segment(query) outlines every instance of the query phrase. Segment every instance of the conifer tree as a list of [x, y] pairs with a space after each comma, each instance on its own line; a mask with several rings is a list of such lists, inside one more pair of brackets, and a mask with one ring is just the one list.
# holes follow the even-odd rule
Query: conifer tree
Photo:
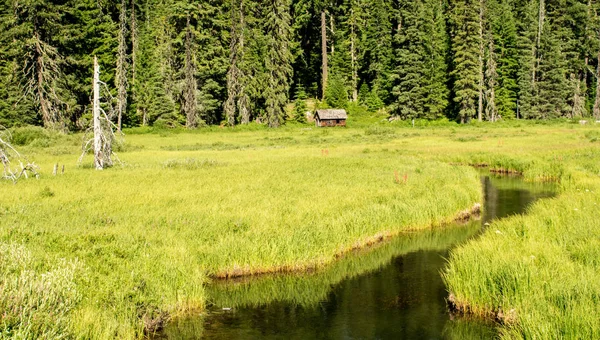
[[457, 104], [458, 117], [461, 122], [467, 122], [477, 114], [477, 107], [476, 103], [479, 92], [479, 72], [480, 72], [478, 59], [480, 50], [479, 23], [479, 18], [480, 2], [476, 0], [456, 0], [452, 5], [451, 13], [450, 13], [452, 25], [452, 36], [453, 68], [452, 72], [454, 88], [454, 100]]
[[566, 26], [566, 13], [562, 13], [565, 9], [566, 4], [561, 0], [557, 0], [556, 2], [548, 1], [547, 13], [541, 30], [538, 57], [538, 62], [537, 77], [539, 114], [541, 118], [556, 118], [568, 115], [571, 110], [568, 100], [572, 98], [573, 85], [568, 82], [570, 74], [569, 65], [569, 61], [572, 57], [570, 53], [573, 47], [572, 32]]
[[289, 5], [288, 0], [268, 0], [266, 7], [266, 12], [265, 29], [267, 41], [267, 53], [265, 65], [266, 72], [268, 73], [268, 86], [265, 92], [266, 102], [266, 109], [267, 119], [269, 127], [280, 127], [284, 122], [284, 107], [288, 101], [288, 93], [290, 85], [290, 79], [292, 75], [292, 55], [290, 49], [290, 37], [291, 31], [290, 22]]
[[[488, 0], [487, 5], [489, 26], [488, 30], [491, 35], [491, 42], [494, 47], [494, 51], [497, 77], [495, 94], [497, 110], [499, 115], [504, 118], [511, 118], [515, 117], [518, 86], [517, 82], [519, 70], [519, 66], [517, 42], [517, 29], [515, 20], [513, 14], [514, 8], [509, 0]], [[488, 37], [488, 46], [490, 41]]]
[[[18, 84], [20, 96], [30, 103], [23, 103], [38, 112], [45, 127], [61, 130], [65, 128], [63, 113], [67, 98], [69, 94], [64, 84], [64, 76], [63, 69], [65, 61], [59, 50], [59, 43], [58, 38], [61, 32], [61, 5], [41, 0], [35, 0], [24, 2], [13, 1], [6, 8], [3, 14], [2, 20], [7, 30], [3, 32], [4, 42], [8, 44], [7, 57], [12, 59], [4, 70], [8, 70], [15, 65], [19, 65], [17, 74], [21, 75], [12, 84]], [[14, 105], [21, 105], [17, 101]]]
[[538, 34], [538, 2], [535, 0], [524, 0], [520, 7], [518, 14], [520, 18], [519, 33], [517, 39], [518, 60], [519, 68], [517, 73], [518, 93], [518, 106], [519, 116], [516, 118], [530, 118], [538, 116], [536, 80], [536, 63], [538, 50], [536, 38]]
[[385, 0], [374, 0], [365, 2], [364, 7], [366, 19], [364, 23], [365, 27], [362, 44], [364, 49], [364, 61], [367, 66], [363, 76], [368, 83], [371, 84], [372, 97], [377, 101], [387, 101], [392, 89], [393, 84], [390, 80], [390, 74], [393, 69], [393, 42], [394, 30], [392, 21], [396, 16], [396, 12], [393, 6], [393, 2]]
[[420, 0], [413, 0], [407, 2], [406, 6], [402, 7], [401, 14], [402, 31], [397, 32], [397, 54], [396, 58], [397, 66], [391, 79], [397, 79], [397, 85], [393, 88], [392, 92], [395, 97], [394, 105], [392, 104], [392, 113], [406, 119], [422, 118], [424, 113], [424, 103], [426, 95], [424, 86], [425, 68], [424, 58], [426, 53], [425, 48], [425, 40], [424, 19], [423, 15], [424, 11], [423, 5]]
[[186, 128], [194, 128], [198, 126], [197, 100], [196, 63], [193, 42], [193, 34], [190, 22], [190, 16], [188, 13], [185, 31], [185, 53], [184, 76], [183, 103], [183, 111], [186, 117]]
[[123, 117], [126, 113], [127, 99], [127, 88], [128, 84], [127, 77], [127, 68], [128, 64], [127, 59], [127, 3], [125, 0], [121, 0], [119, 19], [118, 42], [117, 60], [115, 81], [118, 94], [117, 97], [117, 127], [120, 132], [122, 128], [122, 121]]
[[498, 75], [497, 70], [496, 53], [495, 51], [494, 40], [491, 33], [487, 37], [487, 44], [488, 44], [486, 56], [486, 71], [485, 78], [486, 82], [485, 91], [485, 106], [486, 120], [495, 122], [498, 116], [498, 112], [496, 104], [496, 91]]
[[297, 122], [302, 123], [306, 123], [306, 115], [308, 108], [306, 104], [306, 93], [302, 85], [296, 87], [296, 92], [294, 106], [294, 110], [292, 118]]
[[227, 88], [228, 96], [224, 105], [225, 113], [228, 125], [233, 126], [236, 122], [236, 113], [242, 123], [249, 124], [249, 99], [246, 90], [246, 76], [243, 70], [246, 27], [245, 28], [244, 0], [235, 0], [232, 2], [231, 15], [231, 20], [230, 67], [227, 76]]
[[447, 63], [449, 44], [449, 39], [447, 32], [445, 13], [446, 6], [444, 1], [436, 0], [426, 0], [424, 8], [425, 32], [425, 76], [426, 82], [425, 87], [425, 106], [426, 118], [431, 119], [437, 119], [441, 118], [445, 115], [448, 104], [449, 91], [448, 86], [448, 63]]

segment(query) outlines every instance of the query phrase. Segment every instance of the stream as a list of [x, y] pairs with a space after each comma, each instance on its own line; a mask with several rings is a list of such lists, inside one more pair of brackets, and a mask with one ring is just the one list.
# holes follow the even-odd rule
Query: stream
[[305, 274], [273, 275], [215, 282], [206, 287], [210, 305], [202, 314], [172, 321], [157, 338], [162, 339], [420, 339], [483, 339], [497, 337], [494, 324], [451, 315], [446, 304], [447, 292], [440, 274], [444, 267], [451, 249], [480, 234], [493, 220], [524, 212], [531, 203], [538, 199], [553, 196], [553, 185], [527, 183], [514, 176], [497, 176], [483, 172], [484, 209], [480, 219], [430, 230], [407, 233], [369, 249], [354, 252], [324, 270]]

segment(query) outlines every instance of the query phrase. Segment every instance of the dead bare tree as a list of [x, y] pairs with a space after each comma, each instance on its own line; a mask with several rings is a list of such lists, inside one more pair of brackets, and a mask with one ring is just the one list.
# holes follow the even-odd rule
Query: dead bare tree
[[[11, 137], [10, 133], [7, 129], [0, 125], [0, 162], [3, 167], [2, 179], [10, 180], [15, 183], [22, 177], [29, 178], [29, 174], [39, 179], [38, 166], [34, 163], [30, 162], [17, 151], [10, 143]], [[15, 167], [11, 164], [18, 162], [19, 166]]]
[[[119, 161], [116, 155], [113, 151], [113, 143], [117, 140], [113, 129], [119, 129], [112, 121], [114, 114], [114, 110], [111, 106], [108, 114], [101, 106], [101, 85], [103, 85], [110, 98], [110, 91], [106, 88], [106, 84], [100, 80], [100, 68], [96, 57], [94, 57], [93, 95], [93, 117], [91, 126], [86, 133], [84, 137], [84, 141], [82, 147], [82, 153], [78, 162], [80, 165], [87, 153], [92, 149], [94, 154], [94, 165], [97, 170], [102, 170], [107, 167], [111, 167], [114, 163], [113, 159]], [[90, 132], [93, 132], [93, 138], [86, 139]]]

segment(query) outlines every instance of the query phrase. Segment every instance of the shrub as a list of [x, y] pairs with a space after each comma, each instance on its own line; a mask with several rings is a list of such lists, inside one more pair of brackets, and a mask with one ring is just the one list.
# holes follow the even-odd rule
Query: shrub
[[12, 129], [12, 144], [22, 146], [33, 144], [35, 141], [35, 146], [48, 147], [52, 138], [52, 137], [50, 132], [41, 127], [33, 126], [27, 126], [23, 127]]

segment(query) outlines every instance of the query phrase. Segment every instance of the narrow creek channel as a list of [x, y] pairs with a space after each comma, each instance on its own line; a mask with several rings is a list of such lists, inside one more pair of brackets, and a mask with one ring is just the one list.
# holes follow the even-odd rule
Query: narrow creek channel
[[454, 316], [448, 311], [445, 300], [447, 292], [440, 274], [451, 249], [481, 233], [488, 222], [514, 214], [524, 213], [527, 207], [537, 199], [553, 196], [554, 191], [551, 185], [533, 184], [522, 181], [519, 177], [499, 176], [483, 173], [482, 180], [484, 191], [484, 210], [480, 219], [463, 224], [403, 235], [370, 249], [357, 252], [342, 259], [326, 270], [300, 275], [276, 275], [212, 283], [207, 288], [210, 306], [202, 315], [175, 320], [156, 338], [163, 339], [266, 339], [476, 339], [495, 338], [494, 325]]

